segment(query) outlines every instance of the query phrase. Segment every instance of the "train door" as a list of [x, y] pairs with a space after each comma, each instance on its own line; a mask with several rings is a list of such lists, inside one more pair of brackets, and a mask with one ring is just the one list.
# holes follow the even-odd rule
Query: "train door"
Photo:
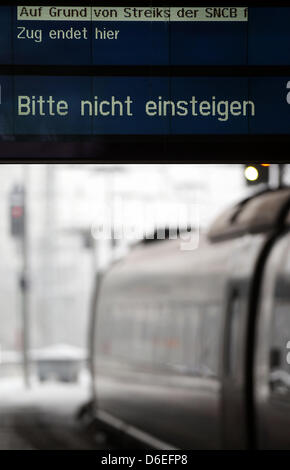
[[247, 418], [247, 391], [248, 381], [247, 358], [248, 349], [247, 340], [249, 325], [249, 307], [251, 291], [255, 267], [265, 240], [264, 236], [257, 235], [242, 238], [236, 242], [235, 256], [233, 258], [233, 265], [226, 292], [223, 357], [222, 366], [223, 388], [222, 401], [223, 423], [223, 446], [228, 449], [244, 449], [248, 447], [249, 441], [249, 434]]
[[242, 350], [245, 337], [245, 318], [246, 316], [244, 303], [245, 295], [245, 283], [236, 281], [231, 283], [228, 289], [228, 297], [226, 309], [225, 337], [224, 348], [223, 392], [223, 401], [224, 433], [223, 440], [226, 448], [246, 448], [246, 429], [243, 394], [244, 382], [244, 359]]
[[255, 427], [258, 449], [290, 449], [290, 435], [289, 431], [290, 425], [290, 334], [290, 236], [289, 232], [277, 240], [266, 263], [262, 284], [261, 299], [258, 311], [254, 369], [254, 395], [255, 417]]

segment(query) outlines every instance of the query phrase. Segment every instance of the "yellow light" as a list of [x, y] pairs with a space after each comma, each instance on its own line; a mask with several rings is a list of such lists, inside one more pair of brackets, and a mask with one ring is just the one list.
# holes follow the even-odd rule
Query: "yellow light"
[[258, 179], [259, 175], [258, 169], [253, 166], [248, 166], [247, 168], [246, 166], [244, 173], [247, 180], [252, 181], [256, 181]]

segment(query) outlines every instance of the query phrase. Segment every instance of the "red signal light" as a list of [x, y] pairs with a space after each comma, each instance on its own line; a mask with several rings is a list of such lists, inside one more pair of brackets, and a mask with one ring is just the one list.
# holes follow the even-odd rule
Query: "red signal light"
[[13, 206], [11, 209], [11, 214], [13, 218], [19, 218], [23, 216], [23, 207], [21, 206]]

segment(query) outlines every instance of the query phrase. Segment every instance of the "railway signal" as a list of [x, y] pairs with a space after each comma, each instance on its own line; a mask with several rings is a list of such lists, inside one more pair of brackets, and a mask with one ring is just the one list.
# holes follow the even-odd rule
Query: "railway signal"
[[17, 238], [21, 238], [24, 236], [25, 226], [25, 195], [23, 186], [19, 185], [15, 185], [10, 194], [10, 232], [12, 237]]
[[244, 168], [244, 174], [246, 182], [246, 184], [250, 186], [260, 184], [262, 183], [267, 184], [269, 183], [270, 171], [270, 164], [264, 163], [260, 164], [246, 164]]
[[[27, 230], [26, 219], [26, 198], [25, 198], [27, 183], [24, 185], [15, 185], [10, 192], [9, 206], [10, 228], [11, 235], [15, 240], [19, 246], [22, 260], [22, 264], [21, 273], [19, 279], [19, 283], [21, 294], [21, 305], [22, 327], [22, 353], [23, 367], [24, 381], [27, 388], [30, 388], [30, 373], [29, 350], [29, 332], [30, 328], [29, 323], [29, 302], [28, 297], [29, 293], [28, 270]], [[28, 174], [25, 171], [24, 175]]]

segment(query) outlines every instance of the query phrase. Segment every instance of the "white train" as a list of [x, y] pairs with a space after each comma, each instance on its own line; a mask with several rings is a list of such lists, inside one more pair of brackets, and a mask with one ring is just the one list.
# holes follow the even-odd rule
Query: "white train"
[[94, 384], [94, 413], [100, 423], [117, 429], [139, 441], [144, 447], [167, 449], [290, 449], [290, 360], [290, 188], [272, 191], [268, 190], [241, 202], [223, 213], [210, 228], [208, 235], [196, 251], [180, 251], [178, 241], [173, 240], [137, 245], [127, 258], [115, 265], [103, 278], [98, 288], [97, 305], [92, 323], [91, 361]]

